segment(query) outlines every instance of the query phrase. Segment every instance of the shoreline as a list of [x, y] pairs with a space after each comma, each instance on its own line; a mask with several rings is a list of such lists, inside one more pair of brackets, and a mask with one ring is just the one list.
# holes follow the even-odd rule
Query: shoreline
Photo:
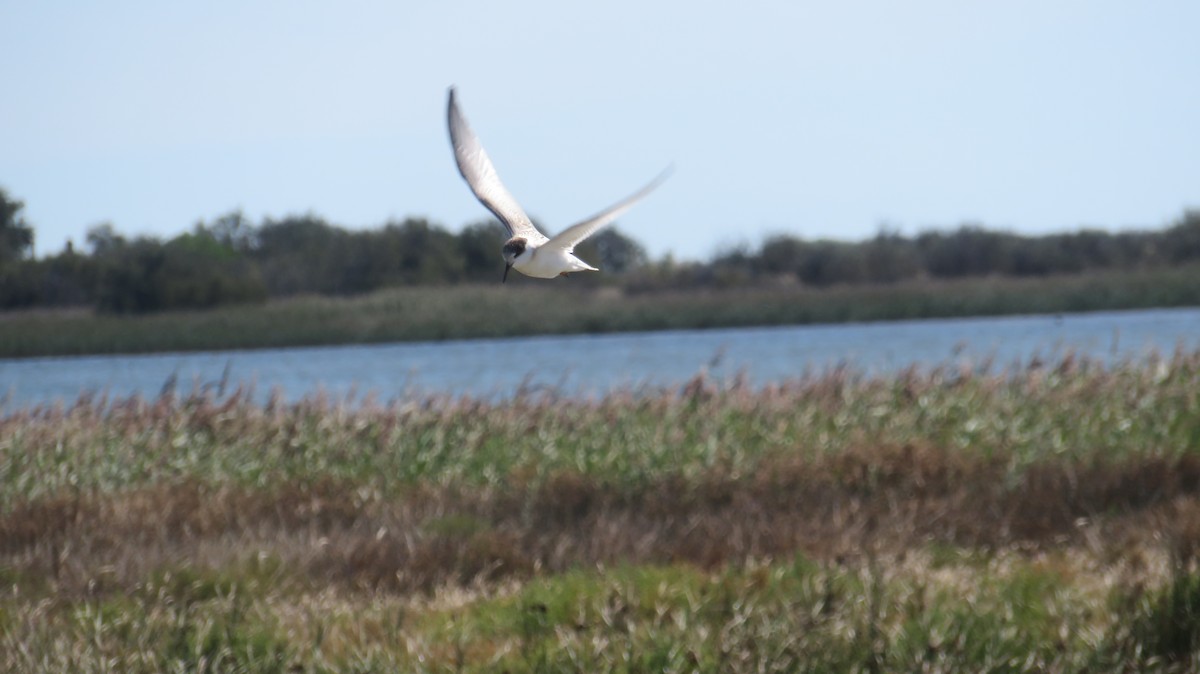
[[0, 359], [63, 356], [192, 352], [366, 344], [429, 342], [518, 337], [881, 322], [924, 319], [1069, 314], [1124, 310], [1200, 306], [1200, 266], [1166, 269], [1039, 278], [981, 278], [825, 288], [766, 287], [632, 293], [611, 287], [528, 286], [516, 290], [490, 285], [396, 288], [353, 297], [304, 296], [270, 301], [260, 305], [233, 305], [210, 310], [133, 315], [96, 314], [79, 308], [0, 313]]

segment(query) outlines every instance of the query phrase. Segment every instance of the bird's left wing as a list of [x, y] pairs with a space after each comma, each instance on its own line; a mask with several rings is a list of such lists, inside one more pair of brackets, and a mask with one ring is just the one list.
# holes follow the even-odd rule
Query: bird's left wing
[[569, 253], [573, 251], [576, 246], [602, 227], [613, 221], [660, 185], [672, 172], [672, 167], [668, 167], [647, 185], [628, 197], [599, 213], [583, 221], [573, 225], [556, 235], [542, 245], [543, 249], [559, 249]]

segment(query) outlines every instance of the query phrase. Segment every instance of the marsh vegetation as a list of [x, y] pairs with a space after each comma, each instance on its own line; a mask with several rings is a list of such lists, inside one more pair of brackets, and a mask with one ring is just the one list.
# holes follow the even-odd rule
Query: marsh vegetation
[[81, 399], [74, 404], [12, 411], [0, 421], [0, 669], [27, 671], [900, 671], [1190, 671], [1200, 664], [1200, 353], [1182, 352], [1106, 368], [1076, 357], [990, 374], [949, 367], [873, 379], [840, 369], [761, 389], [698, 377], [678, 389], [577, 400], [534, 394], [503, 403], [425, 397], [380, 405], [315, 399], [254, 405], [244, 391], [219, 399], [199, 395], [142, 400]]

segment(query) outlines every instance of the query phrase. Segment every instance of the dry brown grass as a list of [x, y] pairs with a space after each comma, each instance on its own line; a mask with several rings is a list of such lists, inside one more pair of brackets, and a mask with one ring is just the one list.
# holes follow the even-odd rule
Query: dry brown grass
[[0, 518], [0, 564], [27, 578], [42, 577], [68, 595], [130, 590], [155, 569], [182, 563], [218, 568], [254, 556], [275, 558], [316, 586], [332, 582], [346, 587], [394, 592], [426, 591], [442, 585], [525, 578], [582, 566], [681, 562], [709, 569], [756, 559], [802, 555], [816, 560], [861, 560], [864, 554], [897, 555], [936, 543], [996, 550], [1017, 547], [1026, 551], [1080, 545], [1110, 560], [1169, 541], [1178, 558], [1191, 565], [1200, 547], [1200, 457], [1131, 457], [1111, 462], [1044, 461], [1014, 476], [1004, 455], [981, 456], [929, 446], [862, 447], [841, 454], [770, 461], [748, 476], [712, 469], [693, 477], [667, 476], [633, 487], [565, 471], [526, 485], [515, 476], [509, 487], [419, 486], [393, 498], [375, 498], [356, 483], [326, 479], [265, 489], [209, 485], [192, 480], [109, 493], [41, 498], [15, 505]]

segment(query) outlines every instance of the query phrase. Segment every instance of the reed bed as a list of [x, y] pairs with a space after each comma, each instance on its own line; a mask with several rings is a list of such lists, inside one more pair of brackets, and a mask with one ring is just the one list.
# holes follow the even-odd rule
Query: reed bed
[[230, 306], [212, 310], [141, 315], [98, 315], [85, 310], [0, 312], [0, 357], [184, 351], [522, 336], [526, 335], [613, 332], [828, 323], [944, 317], [1069, 312], [1200, 305], [1200, 268], [1193, 265], [1174, 268], [1109, 272], [1039, 278], [972, 278], [956, 280], [916, 280], [892, 284], [811, 288], [791, 286], [645, 291], [580, 283], [572, 279], [513, 288], [501, 285], [396, 288], [356, 297], [297, 297], [272, 301], [260, 306]]
[[542, 390], [501, 403], [462, 398], [253, 403], [251, 392], [111, 400], [85, 397], [71, 404], [4, 411], [0, 433], [0, 669], [26, 671], [1007, 671], [1191, 671], [1200, 665], [1200, 352], [1177, 352], [1108, 367], [1072, 356], [1008, 369], [949, 366], [872, 378], [839, 368], [762, 389], [700, 375], [676, 389], [623, 391], [595, 399], [562, 398]]

